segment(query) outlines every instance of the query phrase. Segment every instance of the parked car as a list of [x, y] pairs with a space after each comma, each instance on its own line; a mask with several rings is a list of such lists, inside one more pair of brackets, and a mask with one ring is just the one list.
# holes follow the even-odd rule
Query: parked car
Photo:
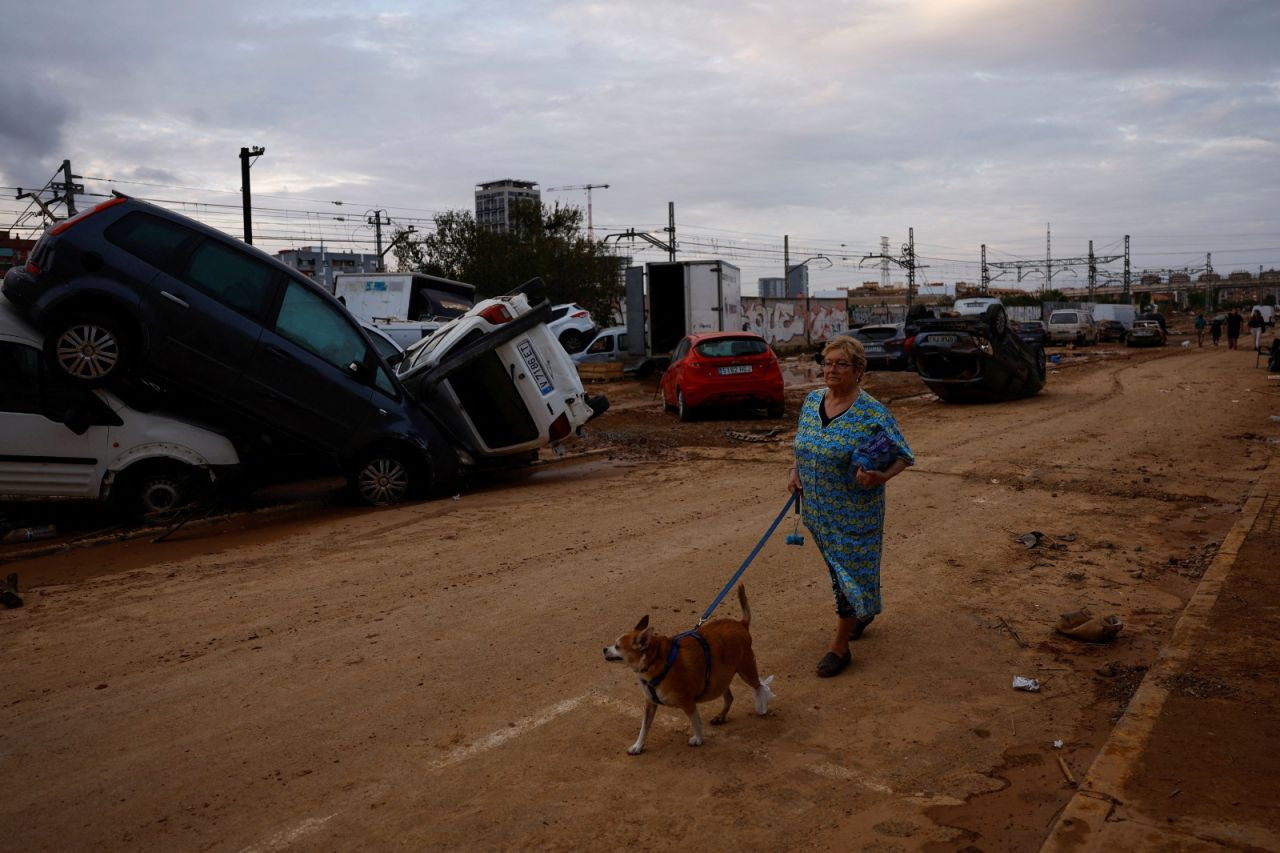
[[1128, 332], [1126, 339], [1126, 346], [1163, 346], [1166, 341], [1166, 334], [1155, 320], [1135, 320], [1133, 326]]
[[899, 370], [908, 368], [904, 323], [890, 323], [865, 325], [853, 332], [853, 337], [862, 342], [869, 369]]
[[1047, 323], [1050, 342], [1054, 344], [1064, 344], [1073, 343], [1078, 346], [1097, 343], [1097, 328], [1088, 312], [1081, 310], [1058, 310], [1050, 313]]
[[991, 306], [1003, 306], [999, 299], [994, 297], [971, 297], [955, 300], [950, 313], [962, 316], [986, 316]]
[[42, 355], [43, 342], [40, 333], [23, 320], [6, 300], [0, 299], [0, 448], [0, 495], [18, 498], [78, 498], [107, 501], [132, 515], [171, 511], [210, 495], [213, 484], [234, 479], [241, 461], [229, 439], [202, 427], [158, 412], [138, 412], [107, 390], [82, 388], [45, 367]]
[[1049, 343], [1048, 330], [1045, 321], [1036, 320], [1019, 322], [1015, 328], [1015, 333], [1025, 344], [1043, 346]]
[[1035, 395], [1043, 388], [1047, 372], [1046, 357], [1043, 346], [1025, 344], [1009, 327], [1003, 305], [991, 304], [983, 315], [936, 318], [917, 314], [909, 317], [905, 331], [913, 342], [910, 350], [912, 363], [926, 385], [944, 402], [1007, 400]]
[[1097, 340], [1099, 343], [1104, 342], [1124, 342], [1126, 337], [1127, 331], [1123, 323], [1117, 320], [1103, 320], [1097, 323]]
[[571, 356], [574, 364], [608, 363], [625, 360], [628, 356], [627, 347], [627, 330], [625, 326], [614, 326], [599, 331], [587, 346]]
[[780, 418], [784, 412], [783, 379], [777, 358], [763, 337], [752, 332], [711, 332], [684, 336], [673, 351], [670, 364], [659, 382], [666, 410], [676, 411], [682, 421], [692, 420], [699, 409], [710, 406], [763, 407], [771, 418]]
[[315, 282], [255, 248], [171, 211], [119, 195], [48, 230], [38, 241], [26, 266], [9, 270], [2, 291], [45, 335], [45, 356], [51, 371], [80, 386], [155, 387], [165, 405], [197, 420], [211, 422], [234, 440], [243, 459], [246, 445], [306, 449], [334, 462], [347, 474], [361, 500], [374, 504], [393, 503], [430, 485], [446, 489], [456, 477], [459, 457], [441, 435], [436, 419], [405, 392], [364, 331], [337, 300]]
[[587, 396], [569, 355], [553, 336], [548, 322], [552, 308], [542, 293], [542, 282], [536, 279], [509, 294], [482, 301], [426, 339], [411, 347], [399, 367], [399, 378], [410, 393], [437, 414], [465, 465], [488, 465], [527, 460], [543, 446], [554, 445], [579, 432], [586, 423], [606, 410], [609, 402], [602, 396]]
[[596, 332], [596, 326], [589, 312], [579, 304], [570, 303], [552, 306], [550, 320], [548, 324], [553, 335], [568, 353], [573, 354], [582, 350], [592, 339]]

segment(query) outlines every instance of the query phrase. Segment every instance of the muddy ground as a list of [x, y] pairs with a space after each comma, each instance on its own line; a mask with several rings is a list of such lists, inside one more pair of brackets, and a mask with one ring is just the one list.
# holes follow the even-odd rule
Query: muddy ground
[[[192, 522], [158, 543], [155, 531], [76, 532], [79, 542], [0, 547], [3, 572], [18, 571], [27, 606], [0, 613], [4, 723], [0, 739], [0, 850], [175, 849], [235, 851], [419, 848], [513, 849], [1035, 849], [1073, 791], [1062, 767], [1081, 778], [1170, 630], [1275, 445], [1274, 388], [1249, 352], [1182, 348], [1147, 351], [1102, 346], [1067, 351], [1039, 397], [995, 406], [944, 406], [910, 373], [872, 374], [867, 389], [891, 405], [920, 461], [890, 485], [884, 576], [885, 612], [854, 646], [854, 666], [831, 681], [813, 675], [834, 622], [829, 587], [818, 551], [773, 537], [747, 571], [756, 653], [778, 696], [767, 717], [754, 716], [744, 687], [725, 726], [711, 728], [703, 748], [687, 747], [688, 722], [661, 708], [644, 755], [630, 757], [643, 699], [629, 671], [603, 661], [600, 648], [646, 613], [667, 634], [690, 628], [782, 507], [795, 411], [817, 374], [795, 362], [786, 418], [719, 416], [684, 425], [661, 409], [650, 382], [604, 385], [615, 405], [562, 460], [549, 460], [525, 476], [477, 484], [457, 497], [374, 511], [347, 506], [332, 483], [314, 484], [260, 511]], [[1083, 606], [1122, 617], [1126, 626], [1115, 643], [1090, 646], [1053, 634], [1057, 614]], [[1011, 690], [1015, 674], [1039, 679], [1039, 694]], [[1035, 529], [1049, 538], [1032, 550], [1014, 538]]]

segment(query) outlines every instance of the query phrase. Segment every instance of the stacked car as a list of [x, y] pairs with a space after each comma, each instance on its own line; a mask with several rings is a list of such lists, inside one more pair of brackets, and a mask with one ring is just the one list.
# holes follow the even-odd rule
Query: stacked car
[[913, 365], [927, 386], [944, 402], [992, 401], [1013, 399], [1035, 395], [1043, 388], [1047, 372], [1046, 355], [1042, 345], [1024, 343], [1010, 327], [1004, 307], [996, 301], [988, 302], [982, 314], [936, 317], [918, 311], [908, 316], [905, 332], [911, 344], [909, 350]]
[[[415, 358], [412, 393], [346, 308], [315, 282], [258, 250], [209, 227], [156, 206], [120, 195], [50, 229], [37, 243], [26, 266], [7, 272], [3, 294], [42, 334], [46, 365], [61, 381], [83, 388], [110, 386], [123, 401], [146, 400], [207, 425], [231, 440], [242, 457], [268, 459], [297, 452], [328, 462], [347, 474], [361, 500], [373, 504], [393, 503], [415, 493], [452, 488], [462, 465], [523, 452], [570, 436], [604, 405], [589, 406], [572, 370], [566, 376], [558, 365], [563, 351], [534, 327], [546, 323], [550, 307], [537, 285], [482, 307], [490, 313], [458, 335], [446, 335], [452, 346], [434, 348], [435, 360]], [[510, 420], [521, 414], [503, 406], [537, 409], [532, 421], [549, 410], [558, 426], [516, 439], [500, 433], [478, 442], [469, 433], [497, 411]], [[503, 404], [480, 402], [499, 373], [508, 384], [518, 376], [537, 383], [538, 395], [502, 395]], [[466, 391], [474, 405], [462, 412], [463, 397], [447, 379], [465, 375], [484, 383]], [[439, 334], [471, 317], [475, 309], [442, 328]], [[517, 343], [509, 331], [517, 326], [526, 335]]]

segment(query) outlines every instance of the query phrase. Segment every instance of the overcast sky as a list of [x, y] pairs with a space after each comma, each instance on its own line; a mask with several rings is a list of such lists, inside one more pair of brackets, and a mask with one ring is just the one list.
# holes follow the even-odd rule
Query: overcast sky
[[[269, 251], [324, 241], [339, 249], [372, 250], [373, 234], [362, 218], [374, 207], [421, 229], [440, 210], [472, 209], [475, 183], [509, 177], [556, 186], [609, 184], [591, 194], [596, 234], [663, 228], [672, 201], [683, 257], [722, 256], [742, 267], [744, 283], [782, 272], [782, 235], [790, 235], [793, 262], [820, 253], [812, 279], [820, 289], [878, 278], [855, 262], [888, 235], [895, 255], [912, 227], [928, 280], [977, 279], [981, 243], [994, 261], [1044, 258], [1048, 223], [1055, 257], [1121, 253], [1130, 233], [1134, 267], [1200, 267], [1210, 251], [1217, 271], [1280, 266], [1280, 5], [1276, 0], [864, 0], [793, 2], [389, 2], [108, 2], [11, 3], [4, 3], [0, 118], [0, 229], [13, 227], [28, 204], [14, 200], [14, 187], [40, 188], [67, 158], [90, 192], [123, 191], [151, 199], [208, 203], [179, 208], [239, 235], [239, 149], [265, 147], [252, 172], [258, 244]], [[586, 207], [586, 193], [566, 190], [543, 198]], [[662, 260], [664, 254], [637, 248], [637, 260]]]

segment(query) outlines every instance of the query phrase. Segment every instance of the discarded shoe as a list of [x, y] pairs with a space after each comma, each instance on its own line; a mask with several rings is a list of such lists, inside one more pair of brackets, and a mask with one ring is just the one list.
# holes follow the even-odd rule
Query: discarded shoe
[[1110, 615], [1099, 617], [1093, 617], [1083, 610], [1061, 615], [1056, 631], [1066, 636], [1087, 642], [1109, 642], [1123, 629], [1123, 623], [1118, 616]]

